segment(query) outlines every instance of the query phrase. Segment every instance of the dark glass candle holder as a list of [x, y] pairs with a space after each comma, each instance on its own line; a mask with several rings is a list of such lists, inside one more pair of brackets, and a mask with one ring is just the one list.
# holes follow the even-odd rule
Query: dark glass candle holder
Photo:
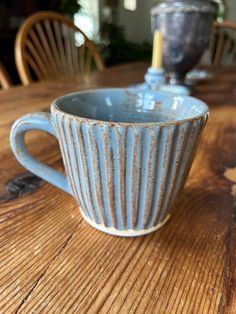
[[208, 45], [215, 9], [211, 2], [206, 0], [181, 0], [177, 1], [171, 0], [166, 0], [153, 8], [151, 12], [152, 22], [152, 28], [154, 32], [157, 29], [163, 33], [164, 37], [164, 50], [163, 63], [167, 78], [167, 83], [175, 85], [184, 85], [185, 75], [189, 71], [198, 63], [204, 51]]

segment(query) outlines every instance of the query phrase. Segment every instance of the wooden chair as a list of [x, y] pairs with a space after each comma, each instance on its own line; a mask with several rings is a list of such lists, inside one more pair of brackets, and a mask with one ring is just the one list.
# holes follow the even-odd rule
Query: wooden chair
[[208, 50], [204, 53], [201, 64], [217, 67], [221, 65], [231, 65], [236, 64], [236, 23], [234, 23], [229, 21], [225, 21], [220, 23], [214, 22], [211, 37]]
[[[39, 12], [32, 15], [23, 23], [18, 32], [15, 45], [15, 56], [17, 69], [23, 85], [28, 85], [35, 80], [53, 80], [61, 77], [72, 76], [78, 73], [87, 73], [96, 68], [99, 72], [105, 68], [102, 58], [95, 45], [73, 22], [70, 18], [54, 12]], [[80, 43], [77, 39], [79, 35]]]
[[12, 82], [4, 66], [0, 62], [0, 87], [3, 89], [7, 89], [11, 87], [12, 86]]

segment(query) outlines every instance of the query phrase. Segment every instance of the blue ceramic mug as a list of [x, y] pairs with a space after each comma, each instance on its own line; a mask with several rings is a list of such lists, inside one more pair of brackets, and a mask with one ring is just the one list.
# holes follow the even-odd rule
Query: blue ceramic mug
[[[14, 123], [11, 133], [11, 146], [16, 157], [23, 166], [33, 173], [74, 196], [79, 203], [82, 215], [88, 223], [98, 229], [113, 235], [128, 236], [135, 236], [147, 234], [159, 228], [168, 220], [176, 199], [186, 180], [199, 142], [200, 136], [207, 120], [208, 114], [208, 106], [201, 101], [190, 97], [155, 92], [125, 89], [101, 89], [70, 94], [56, 99], [51, 106], [51, 113], [34, 113], [22, 117]], [[50, 133], [58, 138], [65, 168], [66, 174], [61, 173], [33, 158], [29, 153], [25, 145], [24, 136], [28, 130], [42, 130]]]

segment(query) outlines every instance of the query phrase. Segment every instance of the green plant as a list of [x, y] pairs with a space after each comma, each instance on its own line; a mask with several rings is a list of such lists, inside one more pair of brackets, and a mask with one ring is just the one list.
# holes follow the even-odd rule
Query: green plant
[[107, 65], [111, 65], [121, 63], [133, 61], [147, 61], [151, 59], [152, 45], [147, 43], [139, 44], [132, 43], [126, 40], [124, 36], [124, 32], [123, 28], [108, 22], [103, 22], [101, 26], [100, 34], [102, 39], [105, 44], [102, 48], [101, 52], [105, 60]]
[[224, 0], [213, 0], [213, 4], [215, 4], [216, 8], [216, 19], [218, 22], [222, 22], [225, 18], [226, 12], [226, 4]]

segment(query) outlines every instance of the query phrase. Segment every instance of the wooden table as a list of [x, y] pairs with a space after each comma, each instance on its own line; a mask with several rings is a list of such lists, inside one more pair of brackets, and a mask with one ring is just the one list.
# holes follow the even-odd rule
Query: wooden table
[[[206, 101], [211, 106], [211, 115], [187, 183], [178, 204], [175, 212], [168, 224], [159, 231], [144, 237], [129, 239], [110, 236], [97, 231], [85, 223], [81, 218], [78, 207], [72, 197], [49, 184], [27, 173], [14, 158], [9, 145], [9, 131], [14, 120], [25, 113], [48, 110], [51, 102], [54, 98], [71, 91], [108, 86], [125, 86], [135, 82], [141, 82], [146, 69], [145, 63], [121, 66], [106, 70], [103, 74], [95, 74], [70, 80], [36, 84], [29, 87], [19, 87], [0, 92], [0, 268], [0, 313], [155, 313], [236, 313], [236, 184], [236, 118], [236, 77], [235, 72], [227, 70], [218, 71], [212, 79], [196, 88], [195, 95]], [[27, 136], [28, 146], [36, 157], [60, 170], [63, 168], [57, 142], [54, 138], [42, 132], [33, 132]]]

